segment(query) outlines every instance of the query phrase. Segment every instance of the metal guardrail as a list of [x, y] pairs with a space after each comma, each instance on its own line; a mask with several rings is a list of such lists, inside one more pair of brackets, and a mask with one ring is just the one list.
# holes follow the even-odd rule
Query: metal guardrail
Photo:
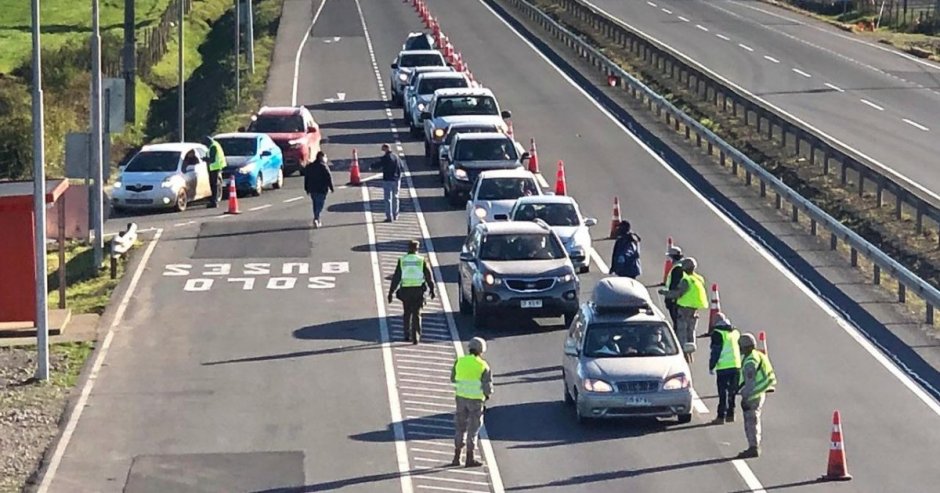
[[136, 223], [129, 223], [126, 230], [114, 236], [110, 243], [110, 275], [111, 279], [117, 279], [117, 262], [122, 256], [128, 252], [137, 240], [137, 233], [138, 227]]
[[[743, 167], [747, 184], [751, 186], [754, 178], [758, 179], [761, 197], [765, 197], [769, 188], [776, 196], [776, 207], [780, 209], [784, 200], [792, 206], [791, 220], [797, 221], [801, 210], [810, 220], [812, 233], [816, 236], [819, 225], [830, 233], [830, 248], [835, 251], [841, 239], [850, 249], [851, 264], [857, 268], [859, 253], [873, 265], [873, 283], [879, 285], [883, 274], [898, 281], [898, 302], [905, 302], [908, 289], [926, 302], [926, 323], [933, 324], [934, 308], [940, 306], [940, 291], [922, 279], [795, 191], [763, 167], [729, 144], [627, 72], [601, 52], [564, 27], [526, 0], [497, 0], [510, 5], [530, 18], [601, 72], [614, 77], [617, 86], [627, 91], [633, 98], [641, 100], [648, 108], [678, 131], [684, 126], [686, 139], [693, 140], [700, 150], [704, 145], [709, 156], [717, 156], [722, 167], [730, 165], [735, 175]], [[632, 35], [621, 32], [618, 39], [626, 46], [653, 56], [653, 48], [638, 42], [626, 44]], [[611, 33], [617, 27], [606, 23]], [[671, 66], [675, 69], [679, 66], [675, 63]], [[658, 60], [667, 60], [666, 55]]]

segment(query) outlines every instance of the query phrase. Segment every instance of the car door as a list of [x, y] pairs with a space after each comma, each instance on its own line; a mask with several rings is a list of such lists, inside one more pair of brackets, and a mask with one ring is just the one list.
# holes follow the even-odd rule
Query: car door
[[[585, 317], [583, 310], [579, 310], [568, 329], [568, 333], [565, 342], [565, 352], [563, 362], [563, 367], [565, 383], [569, 390], [573, 387], [577, 385], [578, 375], [578, 367], [580, 359], [580, 354], [583, 348]], [[568, 354], [568, 350], [573, 348], [576, 351], [577, 355]]]
[[477, 265], [479, 261], [479, 252], [483, 233], [479, 230], [475, 230], [469, 234], [462, 249], [459, 270], [460, 289], [462, 289], [463, 299], [470, 300], [472, 293], [474, 277], [478, 269]]
[[270, 158], [274, 169], [275, 169], [275, 176], [283, 167], [283, 155], [281, 150], [271, 138], [266, 135], [262, 136], [262, 141], [271, 154]]
[[198, 192], [199, 192], [198, 187], [199, 183], [197, 170], [199, 165], [197, 154], [195, 149], [191, 149], [184, 154], [182, 165], [183, 174], [186, 185], [187, 196], [190, 201], [195, 200], [199, 197]]
[[195, 192], [194, 194], [196, 199], [207, 197], [211, 196], [211, 186], [209, 180], [208, 165], [205, 161], [208, 156], [208, 150], [200, 147], [195, 149], [196, 156], [200, 161], [194, 165], [195, 181]]

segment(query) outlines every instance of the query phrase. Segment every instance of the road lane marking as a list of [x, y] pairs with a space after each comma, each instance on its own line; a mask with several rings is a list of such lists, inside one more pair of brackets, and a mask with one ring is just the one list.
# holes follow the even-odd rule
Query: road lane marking
[[547, 189], [549, 188], [549, 184], [541, 173], [539, 173], [535, 175], [537, 181], [542, 188], [546, 188]]
[[845, 90], [837, 86], [830, 83], [826, 83], [824, 84], [827, 88], [828, 87], [841, 93], [843, 93], [846, 91]]
[[730, 41], [730, 39], [728, 36], [718, 33], [714, 34], [719, 38], [726, 41]]
[[691, 21], [687, 18], [682, 16], [678, 16], [678, 19], [684, 22], [689, 22]]
[[738, 46], [750, 52], [753, 52], [754, 50], [754, 49], [746, 45], [739, 43]]
[[929, 128], [922, 125], [906, 118], [905, 117], [902, 121], [923, 131], [929, 131]]
[[808, 73], [797, 68], [792, 68], [791, 70], [796, 73], [807, 78], [812, 78], [811, 74]]
[[249, 209], [249, 211], [255, 211], [262, 210], [268, 208], [272, 206], [271, 204], [264, 204], [266, 205], [262, 205], [254, 207]]
[[407, 426], [412, 427], [424, 428], [433, 429], [438, 429], [453, 432], [454, 428], [453, 426], [446, 426], [426, 424], [416, 423], [408, 423]]
[[704, 26], [700, 24], [696, 24], [696, 27], [701, 30], [707, 32], [710, 30]]
[[780, 61], [770, 56], [766, 55], [764, 55], [764, 58], [767, 60], [772, 62], [773, 63], [780, 63]]
[[860, 102], [879, 111], [884, 111], [884, 108], [876, 104], [865, 99], [860, 99]]
[[459, 493], [476, 493], [480, 490], [472, 490], [451, 488], [441, 487], [430, 485], [420, 485], [418, 489], [428, 489], [432, 490], [452, 492]]
[[299, 196], [301, 197], [296, 197], [284, 200], [282, 201], [285, 203], [289, 203], [301, 200], [305, 198], [304, 196]]
[[153, 252], [162, 235], [163, 230], [158, 228], [155, 235], [146, 248], [134, 272], [127, 289], [123, 295], [101, 345], [95, 356], [91, 369], [81, 391], [60, 438], [56, 444], [48, 466], [43, 474], [37, 493], [46, 493], [49, 489], [83, 411], [88, 404], [89, 397], [97, 380], [105, 358], [113, 342], [115, 331], [122, 322], [130, 301], [134, 294], [144, 271]]
[[425, 417], [421, 417], [409, 415], [408, 419], [419, 421], [440, 422], [439, 423], [453, 424], [453, 420], [449, 420], [440, 418]]
[[647, 4], [655, 8], [656, 6], [657, 8], [657, 4], [649, 1], [647, 1]]
[[735, 459], [731, 462], [748, 487], [754, 493], [766, 493], [763, 486], [743, 459]]
[[294, 66], [294, 70], [292, 82], [292, 106], [297, 106], [297, 98], [300, 62], [301, 54], [324, 7], [326, 3], [326, 0], [322, 0], [319, 7], [316, 11], [313, 18], [298, 47], [295, 55]]
[[671, 15], [673, 13], [672, 11], [665, 8], [661, 8], [662, 12], [666, 13]]

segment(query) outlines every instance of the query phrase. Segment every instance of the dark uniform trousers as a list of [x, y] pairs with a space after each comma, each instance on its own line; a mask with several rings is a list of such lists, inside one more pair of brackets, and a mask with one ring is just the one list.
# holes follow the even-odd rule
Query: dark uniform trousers
[[216, 206], [214, 205], [218, 205], [219, 189], [219, 180], [220, 170], [211, 170], [207, 173], [209, 173], [210, 190], [212, 195], [210, 199], [210, 204]]
[[716, 370], [718, 397], [719, 400], [717, 412], [717, 417], [733, 417], [735, 406], [735, 396], [737, 392], [739, 381], [739, 369], [733, 368]]
[[399, 288], [399, 295], [403, 305], [403, 331], [406, 339], [413, 340], [414, 333], [420, 336], [421, 332], [421, 326], [420, 313], [425, 301], [424, 294], [425, 286], [417, 287], [405, 287]]

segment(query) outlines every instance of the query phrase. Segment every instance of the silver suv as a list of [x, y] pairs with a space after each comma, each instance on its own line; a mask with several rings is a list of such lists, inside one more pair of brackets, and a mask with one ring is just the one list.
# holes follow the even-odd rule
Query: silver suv
[[405, 85], [411, 73], [415, 67], [430, 66], [446, 67], [448, 64], [442, 55], [437, 50], [410, 50], [412, 51], [401, 51], [391, 65], [390, 79], [390, 83], [389, 87], [391, 92], [390, 96], [393, 103], [402, 103], [403, 91]]

